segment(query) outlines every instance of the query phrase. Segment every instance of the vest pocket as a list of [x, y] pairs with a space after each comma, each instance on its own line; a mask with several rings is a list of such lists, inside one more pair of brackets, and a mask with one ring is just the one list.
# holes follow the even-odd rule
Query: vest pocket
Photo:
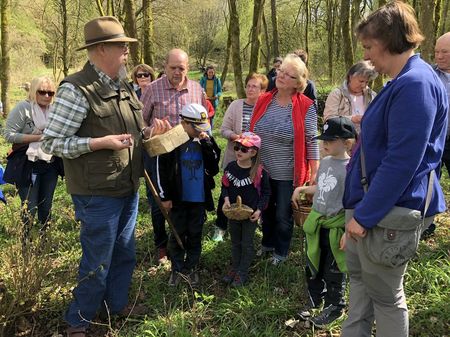
[[91, 161], [93, 160], [87, 162], [85, 176], [87, 180], [89, 190], [112, 190], [116, 188], [120, 172], [119, 167], [119, 162], [114, 160], [100, 161]]

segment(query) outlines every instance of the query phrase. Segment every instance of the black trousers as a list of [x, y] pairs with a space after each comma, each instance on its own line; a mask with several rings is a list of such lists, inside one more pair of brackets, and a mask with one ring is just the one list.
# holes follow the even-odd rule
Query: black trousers
[[229, 220], [229, 229], [232, 246], [232, 269], [237, 272], [239, 272], [241, 276], [248, 277], [248, 271], [255, 255], [254, 248], [254, 239], [257, 223], [249, 220], [237, 221]]
[[306, 266], [306, 274], [310, 299], [314, 307], [319, 306], [323, 300], [325, 300], [324, 307], [325, 307], [331, 304], [341, 307], [345, 306], [344, 296], [345, 288], [345, 274], [340, 271], [333, 256], [329, 241], [329, 229], [320, 229], [320, 245], [321, 253], [318, 274], [313, 279], [310, 269]]
[[188, 272], [194, 269], [198, 266], [201, 253], [202, 235], [202, 231], [205, 220], [205, 208], [203, 203], [193, 203], [183, 202], [176, 205], [171, 209], [170, 216], [176, 230], [181, 239], [184, 246], [184, 250], [179, 246], [172, 232], [169, 237], [168, 248], [172, 266], [172, 270], [180, 272]]

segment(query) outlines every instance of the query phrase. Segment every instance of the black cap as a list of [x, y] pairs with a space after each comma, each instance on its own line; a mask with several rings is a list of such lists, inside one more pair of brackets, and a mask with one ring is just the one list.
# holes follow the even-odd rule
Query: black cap
[[325, 140], [346, 139], [352, 139], [357, 137], [357, 132], [354, 125], [350, 119], [346, 117], [341, 116], [337, 116], [328, 119], [323, 126], [323, 133], [319, 136], [315, 137], [315, 139]]

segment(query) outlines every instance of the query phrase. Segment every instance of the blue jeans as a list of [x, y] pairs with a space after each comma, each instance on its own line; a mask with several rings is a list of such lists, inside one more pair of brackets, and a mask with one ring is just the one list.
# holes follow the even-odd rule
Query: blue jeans
[[[165, 219], [159, 207], [154, 199], [146, 180], [146, 193], [149, 204], [151, 208], [151, 215], [152, 223], [154, 234], [154, 239], [155, 247], [160, 248], [166, 248], [168, 240], [168, 235], [166, 231], [165, 224]], [[143, 154], [144, 163], [144, 167], [153, 183], [154, 185], [156, 181], [156, 158], [150, 157], [145, 150]]]
[[274, 250], [274, 256], [282, 260], [286, 259], [288, 253], [293, 232], [293, 222], [292, 215], [291, 198], [293, 191], [293, 180], [285, 181], [269, 179], [272, 193], [269, 202], [267, 209], [262, 212], [262, 217], [263, 221], [262, 228], [263, 232], [262, 245], [265, 250]]
[[48, 164], [48, 170], [42, 173], [32, 173], [32, 184], [28, 187], [19, 187], [18, 192], [23, 206], [28, 201], [27, 208], [29, 214], [23, 214], [24, 223], [27, 223], [30, 215], [33, 219], [37, 211], [39, 221], [43, 226], [50, 218], [50, 213], [52, 206], [53, 197], [55, 188], [56, 188], [58, 176], [57, 170], [52, 166]]
[[105, 304], [111, 314], [116, 314], [123, 310], [128, 302], [128, 291], [136, 262], [135, 251], [135, 226], [138, 209], [138, 192], [127, 197], [86, 196], [78, 195], [71, 195], [74, 203], [76, 219], [81, 222], [80, 238], [82, 250], [82, 255], [79, 267], [78, 284], [73, 293], [73, 299], [65, 315], [66, 320], [70, 326], [88, 326], [90, 321], [94, 319], [97, 311]]

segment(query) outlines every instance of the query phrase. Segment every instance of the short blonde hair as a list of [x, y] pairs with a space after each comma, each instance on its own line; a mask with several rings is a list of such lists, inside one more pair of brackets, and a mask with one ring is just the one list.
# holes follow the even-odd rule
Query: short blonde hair
[[36, 102], [36, 94], [38, 90], [40, 90], [41, 85], [45, 83], [49, 85], [52, 89], [54, 92], [55, 90], [55, 85], [53, 81], [50, 77], [46, 76], [38, 76], [40, 77], [33, 78], [30, 84], [30, 88], [28, 92], [28, 100], [32, 102]]
[[309, 75], [309, 73], [304, 62], [302, 61], [300, 57], [294, 54], [288, 54], [283, 60], [282, 64], [279, 69], [286, 67], [285, 66], [289, 65], [294, 69], [297, 80], [298, 87], [297, 88], [297, 92], [303, 93], [307, 86], [307, 82]]

